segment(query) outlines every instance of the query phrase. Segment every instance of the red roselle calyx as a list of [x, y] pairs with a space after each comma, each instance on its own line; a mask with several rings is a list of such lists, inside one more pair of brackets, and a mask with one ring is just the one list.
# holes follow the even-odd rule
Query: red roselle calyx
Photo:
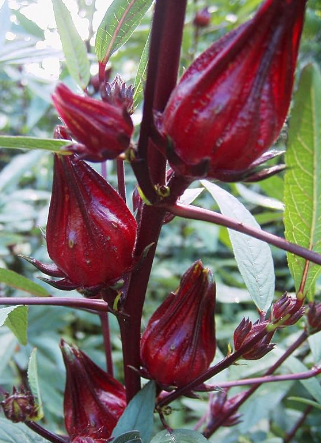
[[307, 317], [309, 329], [309, 333], [312, 334], [317, 332], [321, 330], [321, 303], [319, 302], [314, 302], [309, 304], [307, 313]]
[[[66, 384], [64, 399], [64, 405], [65, 427], [70, 437], [79, 443], [89, 443], [91, 438], [99, 442], [97, 439], [107, 439], [111, 434], [126, 406], [126, 397], [124, 387], [116, 380], [96, 365], [88, 356], [73, 345], [69, 346], [62, 340], [61, 348], [67, 373]], [[83, 437], [77, 440], [77, 437]]]
[[236, 181], [256, 173], [262, 155], [267, 151], [278, 136], [286, 117], [290, 102], [300, 38], [303, 23], [306, 0], [266, 0], [253, 18], [220, 39], [196, 59], [186, 71], [171, 96], [158, 124], [160, 131], [168, 140], [167, 155], [173, 169], [183, 175], [199, 177], [204, 176], [225, 181]]
[[261, 358], [273, 349], [275, 345], [270, 343], [271, 340], [274, 334], [274, 331], [268, 332], [267, 328], [270, 322], [266, 321], [258, 321], [253, 324], [249, 319], [242, 318], [242, 320], [234, 332], [234, 350], [237, 351], [242, 347], [247, 345], [252, 339], [260, 334], [265, 330], [265, 334], [250, 350], [246, 350], [243, 355], [242, 353], [242, 358], [248, 360], [256, 360]]
[[211, 271], [203, 266], [202, 261], [196, 261], [183, 276], [179, 287], [175, 292], [170, 294], [152, 316], [142, 337], [141, 344], [141, 359], [142, 365], [152, 379], [156, 380], [161, 386], [182, 386], [198, 376], [208, 368], [215, 355], [216, 346], [214, 316], [215, 302], [215, 284]]
[[80, 155], [84, 159], [95, 162], [99, 162], [108, 159], [114, 159], [126, 150], [129, 146], [131, 136], [133, 132], [133, 124], [124, 104], [111, 104], [94, 99], [87, 96], [82, 96], [75, 94], [62, 84], [58, 84], [52, 96], [53, 102], [60, 116], [78, 143], [71, 144], [66, 149]]
[[43, 265], [33, 259], [29, 260], [43, 272], [54, 277], [65, 277], [60, 281], [47, 281], [59, 289], [71, 289], [80, 288], [85, 289], [105, 287], [114, 283], [134, 266], [135, 261], [133, 254], [136, 238], [137, 225], [135, 219], [120, 196], [100, 175], [87, 164], [75, 156], [56, 156], [54, 162], [54, 173], [53, 186], [46, 235], [48, 252], [55, 265]]

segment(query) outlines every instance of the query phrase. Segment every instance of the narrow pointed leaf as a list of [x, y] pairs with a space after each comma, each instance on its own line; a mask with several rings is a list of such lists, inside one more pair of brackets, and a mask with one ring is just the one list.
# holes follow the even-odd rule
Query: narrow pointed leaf
[[133, 98], [134, 104], [134, 108], [136, 108], [142, 100], [144, 91], [144, 86], [146, 79], [147, 73], [148, 59], [150, 40], [150, 35], [149, 35], [145, 44], [140, 60], [138, 67], [137, 73], [134, 84], [134, 94]]
[[[22, 345], [27, 345], [27, 337], [28, 315], [28, 306], [14, 306], [12, 311], [8, 313], [8, 315], [4, 323], [14, 334]], [[9, 308], [3, 308], [6, 309], [11, 309]]]
[[35, 403], [37, 407], [37, 417], [35, 421], [39, 420], [44, 416], [41, 397], [38, 377], [37, 362], [37, 350], [38, 349], [34, 348], [29, 359], [27, 375], [28, 375], [28, 380], [32, 395], [34, 396]]
[[[238, 267], [253, 301], [260, 311], [266, 312], [270, 306], [272, 302], [274, 294], [275, 282], [274, 266], [271, 251], [269, 245], [259, 240], [244, 234], [228, 229], [229, 235]], [[232, 195], [218, 186], [205, 180], [201, 182], [210, 193], [218, 205], [223, 215], [231, 218], [241, 223], [260, 229], [260, 227], [249, 211]]]
[[85, 44], [78, 32], [73, 22], [69, 11], [62, 0], [52, 0], [57, 28], [61, 41], [68, 69], [71, 76], [82, 89], [85, 89], [89, 82], [90, 78], [90, 65]]
[[[28, 150], [40, 149], [48, 151], [61, 153], [61, 148], [70, 144], [70, 140], [43, 139], [35, 137], [11, 136], [0, 136], [0, 148], [23, 149], [30, 149]], [[67, 153], [67, 151], [63, 151], [63, 153]]]
[[107, 10], [105, 15], [98, 29], [96, 38], [95, 47], [96, 54], [99, 62], [106, 64], [112, 54], [118, 49], [127, 41], [134, 31], [153, 2], [153, 0], [114, 0]]
[[[286, 153], [286, 167], [284, 194], [285, 210], [284, 219], [286, 239], [321, 254], [321, 77], [319, 69], [314, 65], [308, 65], [303, 71], [299, 83], [299, 87], [294, 99], [294, 105], [291, 115], [288, 146]], [[294, 279], [296, 291], [303, 290], [305, 294], [312, 298], [314, 294], [315, 281], [320, 274], [321, 267], [292, 254], [288, 253], [288, 261], [290, 270]]]
[[155, 382], [151, 381], [146, 384], [142, 390], [138, 392], [134, 398], [129, 403], [113, 431], [112, 436], [115, 437], [119, 437], [123, 434], [136, 429], [140, 434], [141, 440], [145, 443], [149, 443], [150, 441], [153, 428], [153, 424], [156, 392]]
[[0, 268], [0, 282], [12, 287], [16, 288], [29, 293], [36, 296], [50, 296], [46, 289], [23, 276], [11, 270]]

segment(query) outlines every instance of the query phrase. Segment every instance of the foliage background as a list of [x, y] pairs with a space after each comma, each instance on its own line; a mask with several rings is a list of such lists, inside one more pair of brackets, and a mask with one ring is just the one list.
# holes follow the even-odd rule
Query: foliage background
[[[26, 8], [38, 2], [31, 0], [17, 0], [3, 3], [0, 13], [0, 134], [51, 137], [53, 128], [59, 121], [51, 103], [50, 95], [59, 78], [76, 90], [76, 85], [69, 76], [61, 51], [50, 47], [50, 42], [57, 34], [54, 27], [41, 28], [31, 19], [26, 17]], [[212, 268], [218, 284], [216, 322], [218, 345], [216, 360], [226, 354], [233, 330], [244, 316], [256, 320], [257, 314], [236, 265], [226, 229], [202, 222], [180, 220], [176, 218], [163, 229], [149, 287], [145, 310], [144, 324], [167, 294], [178, 286], [180, 277], [193, 261], [201, 257], [205, 265]], [[29, 356], [35, 346], [38, 350], [38, 369], [45, 413], [44, 425], [55, 432], [64, 432], [62, 410], [65, 370], [58, 345], [61, 337], [76, 344], [103, 368], [104, 358], [99, 317], [85, 312], [59, 307], [29, 307], [28, 345], [22, 346], [8, 328], [0, 327], [0, 384], [8, 390], [26, 381], [26, 373]], [[49, 261], [42, 232], [45, 228], [52, 181], [52, 155], [41, 151], [20, 151], [0, 149], [0, 267], [16, 271], [36, 281], [41, 274], [30, 265], [19, 258], [18, 254], [32, 256], [42, 261]], [[291, 396], [312, 398], [305, 385], [298, 381], [265, 385], [241, 408], [243, 420], [237, 427], [223, 429], [212, 437], [213, 441], [248, 443], [252, 442], [281, 443], [285, 432], [291, 428], [301, 415], [305, 405], [287, 399]], [[181, 57], [181, 72], [189, 65], [192, 59], [219, 37], [250, 17], [261, 0], [189, 0]], [[283, 179], [280, 175], [254, 185], [226, 185], [225, 187], [242, 201], [265, 230], [283, 236]], [[110, 58], [111, 78], [119, 72], [128, 83], [134, 82], [140, 57], [149, 32], [152, 13], [151, 9], [128, 42]], [[298, 71], [311, 60], [321, 65], [321, 0], [309, 0], [298, 66]], [[213, 381], [233, 380], [256, 375], [269, 366], [298, 335], [304, 326], [302, 322], [281, 332], [276, 336], [277, 348], [261, 360], [230, 368]], [[169, 425], [175, 428], [192, 428], [206, 410], [207, 398], [205, 394], [203, 399], [183, 399], [174, 403], [172, 414], [167, 417]], [[282, 251], [272, 248], [276, 271], [276, 299], [285, 291], [294, 291], [293, 281], [287, 266], [286, 254]], [[321, 442], [320, 410], [314, 409], [297, 435], [295, 442]], [[67, 4], [72, 11], [90, 22], [101, 2], [70, 0]], [[121, 345], [117, 323], [111, 316], [113, 354], [117, 378], [122, 381]], [[205, 6], [209, 7], [212, 14], [210, 27], [201, 29], [197, 37], [193, 23], [194, 14]], [[89, 27], [86, 43], [90, 58], [93, 77], [97, 70], [93, 46], [94, 29]], [[290, 364], [295, 365], [299, 360], [309, 368], [313, 362], [307, 344]], [[210, 195], [203, 192], [195, 204], [217, 210]], [[0, 296], [24, 296], [23, 292], [0, 283]], [[48, 75], [45, 70], [53, 56], [59, 59], [55, 75]], [[135, 181], [128, 167], [127, 175], [129, 200]], [[277, 143], [279, 148], [284, 148], [287, 140], [286, 125]], [[115, 172], [112, 162], [108, 162], [108, 178], [115, 185]], [[136, 110], [135, 121], [140, 119], [141, 104]], [[320, 282], [316, 283], [316, 298], [320, 297]], [[156, 418], [155, 432], [163, 428]], [[312, 344], [314, 348], [321, 337], [315, 337]], [[52, 295], [59, 294], [51, 287], [49, 291]], [[321, 360], [321, 347], [317, 345], [317, 351]], [[241, 391], [235, 388], [231, 392]]]

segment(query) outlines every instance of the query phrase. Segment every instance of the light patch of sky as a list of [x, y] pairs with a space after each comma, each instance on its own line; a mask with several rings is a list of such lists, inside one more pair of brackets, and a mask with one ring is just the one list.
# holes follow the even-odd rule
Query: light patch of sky
[[[37, 49], [52, 48], [58, 51], [62, 49], [60, 38], [57, 32], [53, 8], [51, 0], [38, 0], [31, 2], [25, 1], [21, 8], [21, 2], [14, 0], [9, 0], [10, 9], [17, 9], [29, 19], [35, 22], [40, 28], [44, 30], [45, 40], [36, 44]], [[60, 70], [59, 58], [55, 57], [45, 57], [41, 64], [33, 63], [28, 64], [25, 68], [28, 72], [42, 78], [50, 80], [58, 79]], [[89, 24], [88, 19], [82, 16], [82, 11], [79, 11], [78, 5], [76, 0], [62, 0], [70, 12], [73, 22], [76, 28], [83, 40], [88, 39], [88, 32]], [[93, 30], [95, 33], [107, 9], [114, 0], [96, 0], [95, 5], [96, 10], [93, 19]], [[11, 39], [15, 37], [7, 33], [6, 38]], [[86, 4], [91, 4], [92, 0], [87, 0]], [[0, 0], [0, 8], [1, 6], [4, 0]]]

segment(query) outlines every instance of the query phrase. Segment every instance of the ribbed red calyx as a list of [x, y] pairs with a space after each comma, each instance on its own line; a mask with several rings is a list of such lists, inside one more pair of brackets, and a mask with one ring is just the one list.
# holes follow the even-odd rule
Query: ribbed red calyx
[[183, 386], [198, 376], [208, 368], [215, 355], [216, 346], [214, 317], [215, 303], [215, 284], [211, 271], [203, 266], [202, 261], [196, 261], [182, 277], [180, 285], [175, 292], [170, 294], [152, 316], [142, 337], [141, 344], [141, 361], [144, 368], [149, 374], [151, 378], [156, 380], [161, 386]]
[[81, 96], [72, 92], [63, 84], [59, 84], [56, 88], [52, 96], [53, 103], [60, 116], [78, 143], [74, 143], [68, 146], [68, 150], [77, 153], [84, 159], [95, 162], [99, 162], [108, 159], [114, 159], [126, 150], [129, 146], [131, 136], [133, 132], [133, 124], [125, 105], [111, 104], [97, 100], [87, 96]]
[[159, 124], [160, 132], [171, 139], [172, 147], [167, 151], [169, 160], [174, 170], [184, 175], [196, 175], [195, 166], [208, 160], [207, 168], [202, 168], [203, 174], [208, 177], [228, 181], [238, 173], [241, 178], [251, 166], [272, 144], [278, 136], [287, 114], [290, 102], [301, 32], [303, 23], [306, 0], [266, 0], [256, 14], [253, 19], [240, 26], [217, 41], [194, 61], [184, 74], [171, 96]]
[[77, 288], [89, 288], [95, 286], [106, 286], [114, 282], [131, 269], [134, 263], [133, 252], [135, 246], [137, 226], [136, 221], [123, 200], [115, 190], [94, 170], [84, 162], [75, 156], [56, 156], [54, 163], [54, 179], [46, 234], [47, 246], [49, 255], [67, 281]]
[[90, 439], [107, 439], [111, 434], [126, 406], [126, 397], [124, 387], [117, 381], [95, 364], [88, 356], [73, 345], [69, 346], [62, 339], [61, 344], [61, 348], [66, 369], [66, 383], [64, 399], [64, 409], [65, 427], [71, 439], [79, 443], [90, 442]]

